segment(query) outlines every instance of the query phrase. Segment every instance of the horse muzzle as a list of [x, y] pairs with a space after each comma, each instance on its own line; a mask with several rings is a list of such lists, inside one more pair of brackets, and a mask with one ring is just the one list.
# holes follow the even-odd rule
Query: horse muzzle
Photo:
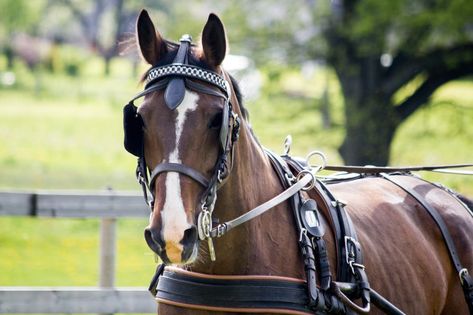
[[151, 227], [147, 227], [144, 232], [144, 236], [147, 243], [151, 250], [159, 256], [165, 264], [169, 264], [184, 265], [192, 263], [196, 259], [199, 245], [198, 238], [197, 227], [194, 225], [185, 230], [182, 238], [179, 242], [167, 241], [164, 240], [160, 231]]

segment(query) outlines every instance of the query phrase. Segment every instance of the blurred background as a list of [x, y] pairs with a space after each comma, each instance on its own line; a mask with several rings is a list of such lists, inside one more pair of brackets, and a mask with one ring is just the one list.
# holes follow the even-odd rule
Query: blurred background
[[[287, 133], [293, 136], [292, 154], [303, 155], [314, 149], [324, 151], [330, 164], [429, 165], [473, 162], [473, 2], [469, 0], [404, 0], [388, 1], [366, 0], [261, 0], [257, 1], [203, 0], [186, 1], [160, 0], [0, 0], [0, 189], [44, 189], [139, 190], [134, 177], [135, 159], [123, 150], [122, 107], [132, 96], [140, 91], [139, 78], [147, 68], [140, 60], [134, 44], [134, 24], [139, 11], [146, 7], [164, 38], [177, 41], [183, 33], [189, 33], [197, 40], [210, 11], [217, 13], [225, 23], [231, 53], [224, 65], [241, 83], [252, 126], [263, 145], [277, 152], [282, 152], [282, 144]], [[41, 219], [21, 217], [0, 217], [0, 286], [23, 285], [57, 286], [93, 285], [97, 284], [98, 220]], [[141, 235], [147, 220], [118, 220], [117, 286], [146, 286], [156, 264]], [[421, 174], [425, 178], [440, 182], [471, 197], [473, 193], [473, 178], [468, 176]]]

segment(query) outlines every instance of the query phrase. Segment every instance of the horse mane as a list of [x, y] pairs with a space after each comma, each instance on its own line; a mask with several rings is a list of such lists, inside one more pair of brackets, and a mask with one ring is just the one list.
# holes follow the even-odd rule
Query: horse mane
[[243, 117], [246, 121], [249, 121], [249, 114], [248, 110], [244, 107], [243, 100], [243, 95], [241, 91], [241, 89], [238, 82], [233, 76], [229, 74], [235, 95], [239, 104]]
[[473, 214], [473, 200], [456, 192], [454, 192], [454, 193], [458, 199], [460, 199], [472, 212]]

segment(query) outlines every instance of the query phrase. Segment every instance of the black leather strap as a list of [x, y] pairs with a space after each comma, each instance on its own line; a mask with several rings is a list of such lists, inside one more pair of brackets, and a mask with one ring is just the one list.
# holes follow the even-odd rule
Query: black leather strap
[[196, 170], [187, 166], [183, 164], [175, 163], [160, 163], [155, 167], [151, 173], [150, 178], [150, 187], [153, 187], [156, 179], [159, 174], [163, 172], [175, 172], [183, 174], [193, 179], [202, 185], [202, 186], [207, 187], [209, 183], [206, 177]]
[[191, 273], [183, 273], [165, 270], [159, 278], [156, 297], [161, 302], [171, 301], [188, 305], [192, 305], [210, 308], [215, 307], [241, 309], [281, 309], [292, 310], [312, 314], [307, 306], [306, 286], [304, 282], [299, 282], [285, 281], [281, 279], [272, 279], [269, 277], [263, 280], [254, 280], [249, 277], [237, 279], [217, 279], [210, 277], [193, 276]]
[[[329, 213], [332, 217], [332, 221], [335, 227], [335, 234], [338, 245], [337, 261], [338, 265], [337, 272], [337, 279], [343, 282], [352, 283], [356, 283], [357, 289], [351, 297], [354, 298], [361, 298], [362, 302], [363, 308], [353, 309], [357, 311], [363, 310], [364, 312], [369, 311], [370, 306], [370, 289], [367, 276], [363, 264], [363, 258], [360, 244], [358, 243], [355, 228], [349, 216], [344, 207], [345, 205], [334, 197], [328, 188], [322, 182], [318, 181], [315, 188], [319, 188], [318, 192], [324, 199], [329, 208]], [[331, 275], [328, 264], [328, 258], [322, 259], [326, 254], [324, 243], [316, 247], [319, 255], [318, 263], [321, 267], [320, 273], [322, 285], [326, 287], [331, 279]], [[302, 171], [304, 167], [299, 161], [295, 160], [288, 156], [284, 156], [284, 159], [298, 172]], [[354, 306], [356, 305], [344, 296], [347, 306]]]
[[407, 187], [400, 182], [394, 175], [390, 175], [383, 173], [379, 174], [384, 178], [402, 189], [416, 200], [429, 214], [437, 225], [441, 233], [447, 247], [450, 257], [457, 272], [458, 273], [466, 301], [468, 305], [470, 314], [473, 314], [473, 280], [468, 273], [467, 269], [463, 267], [458, 256], [457, 250], [447, 226], [446, 226], [445, 222], [436, 209], [429, 204], [423, 197], [414, 190]]
[[[315, 252], [317, 261], [316, 262], [317, 267], [319, 272], [320, 280], [320, 285], [319, 285], [322, 290], [328, 290], [332, 281], [332, 276], [328, 256], [327, 247], [323, 237], [325, 233], [325, 229], [322, 226], [315, 228], [309, 226], [304, 217], [305, 208], [309, 206], [314, 208], [314, 205], [309, 205], [312, 203], [315, 203], [315, 209], [317, 206], [314, 200], [307, 200], [310, 204], [304, 203], [304, 205], [298, 209], [300, 213], [299, 216], [303, 224], [309, 235], [312, 238], [313, 248]], [[302, 164], [302, 162], [291, 157], [287, 155], [281, 156], [295, 172], [300, 173], [307, 166]]]
[[[309, 298], [307, 302], [312, 309], [325, 309], [325, 302], [317, 287], [317, 275], [316, 264], [313, 245], [310, 238], [307, 234], [303, 227], [301, 215], [298, 208], [301, 207], [301, 198], [299, 192], [290, 199], [296, 225], [296, 232], [300, 235], [299, 240], [299, 245], [302, 255], [307, 281], [307, 293]], [[272, 165], [285, 189], [289, 186], [294, 178], [290, 169], [283, 159], [269, 150], [265, 151], [270, 160]]]
[[415, 199], [429, 214], [437, 225], [443, 237], [447, 247], [451, 259], [458, 273], [463, 269], [462, 265], [458, 256], [457, 250], [449, 231], [443, 219], [440, 215], [436, 209], [426, 202], [424, 198], [414, 190], [407, 187], [397, 180], [396, 176], [382, 173], [381, 176], [392, 183], [399, 187]]
[[[400, 172], [425, 171], [449, 172], [448, 170], [459, 168], [473, 167], [473, 164], [454, 164], [450, 165], [423, 166], [396, 167], [392, 167], [370, 166], [363, 166], [327, 165], [323, 168], [326, 170], [352, 173], [367, 174], [389, 173]], [[450, 171], [453, 173], [469, 175], [473, 174], [471, 171]]]

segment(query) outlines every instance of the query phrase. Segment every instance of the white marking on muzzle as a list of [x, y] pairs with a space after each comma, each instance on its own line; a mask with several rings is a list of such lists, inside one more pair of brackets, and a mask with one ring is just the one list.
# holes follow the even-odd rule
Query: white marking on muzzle
[[[179, 173], [173, 172], [167, 172], [165, 184], [166, 190], [165, 201], [161, 213], [163, 238], [166, 243], [167, 248], [169, 244], [174, 247], [174, 251], [182, 251], [182, 246], [180, 242], [184, 235], [184, 231], [192, 226], [188, 222], [181, 194], [181, 189]], [[176, 137], [175, 148], [170, 154], [168, 160], [171, 163], [182, 163], [179, 157], [179, 143], [185, 121], [188, 113], [196, 109], [199, 96], [195, 93], [186, 90], [184, 98], [181, 104], [176, 108], [177, 116], [175, 125]], [[178, 260], [177, 257], [168, 257], [172, 260]]]

